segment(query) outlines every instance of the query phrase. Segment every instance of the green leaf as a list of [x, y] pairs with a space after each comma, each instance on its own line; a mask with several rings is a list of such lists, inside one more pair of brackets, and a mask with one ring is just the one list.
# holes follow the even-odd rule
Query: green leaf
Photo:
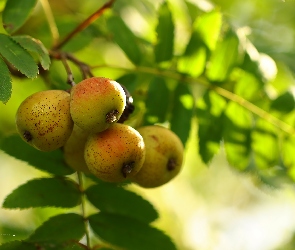
[[79, 241], [85, 233], [85, 229], [84, 220], [82, 216], [74, 213], [69, 213], [67, 214], [61, 214], [51, 217], [40, 226], [35, 231], [29, 238], [27, 241], [34, 242], [42, 242], [47, 241], [62, 242], [70, 240], [75, 240]]
[[261, 100], [263, 96], [264, 92], [263, 86], [259, 80], [252, 74], [248, 73], [250, 72], [243, 71], [239, 74], [241, 74], [240, 78], [237, 81], [234, 88], [234, 92], [241, 97], [251, 102], [256, 102]]
[[237, 36], [233, 31], [228, 31], [223, 39], [223, 40], [218, 43], [217, 44], [216, 50], [212, 53], [210, 60], [209, 66], [206, 73], [207, 76], [210, 81], [222, 81], [226, 80], [233, 67], [237, 64], [238, 58], [238, 52], [239, 40]]
[[103, 240], [121, 248], [132, 250], [152, 250], [176, 250], [175, 246], [172, 242], [170, 238], [161, 231], [142, 222], [132, 218], [116, 214], [110, 214], [105, 212], [101, 212], [98, 214], [94, 214], [89, 217], [89, 222], [91, 227], [96, 234]]
[[8, 33], [12, 33], [19, 29], [26, 21], [31, 13], [37, 2], [37, 0], [27, 0], [23, 1], [13, 0], [7, 0], [2, 16], [3, 22], [3, 26]]
[[12, 79], [11, 79], [9, 70], [7, 66], [0, 56], [0, 58], [0, 97], [0, 101], [1, 101], [5, 104], [10, 99], [12, 91]]
[[156, 62], [158, 63], [160, 62], [167, 61], [171, 60], [173, 56], [174, 42], [174, 25], [171, 12], [167, 3], [168, 2], [163, 2], [158, 11], [158, 24], [156, 29], [157, 37], [157, 41], [154, 48]]
[[112, 34], [114, 40], [124, 52], [129, 59], [136, 65], [140, 64], [142, 56], [138, 44], [137, 38], [129, 28], [120, 17], [116, 16], [111, 16], [107, 21], [107, 26], [109, 30]]
[[222, 138], [222, 125], [223, 113], [226, 106], [226, 102], [223, 97], [219, 96], [215, 92], [211, 91], [207, 91], [204, 95], [202, 99], [200, 99], [197, 103], [196, 115], [198, 120], [199, 130], [198, 128], [199, 146], [199, 153], [204, 163], [208, 163], [219, 150], [220, 146], [220, 142]]
[[295, 102], [293, 94], [287, 91], [287, 92], [284, 93], [271, 102], [270, 108], [273, 110], [277, 111], [284, 114], [288, 113], [294, 110], [295, 106]]
[[90, 186], [85, 192], [89, 201], [97, 208], [101, 211], [106, 212], [119, 214], [132, 217], [148, 224], [158, 218], [158, 213], [151, 204], [140, 196], [132, 192], [120, 187], [106, 183], [101, 183], [101, 184]]
[[10, 241], [12, 242], [8, 242], [4, 244], [0, 245], [0, 250], [21, 250], [19, 249], [24, 250], [37, 250], [35, 246], [33, 244], [21, 241]]
[[18, 44], [10, 37], [4, 34], [0, 34], [0, 54], [10, 63], [18, 69], [18, 70], [29, 78], [34, 78], [37, 76], [38, 72], [38, 67], [32, 56], [22, 47]]
[[41, 41], [36, 39], [29, 36], [24, 35], [22, 36], [13, 36], [12, 39], [16, 41], [18, 43], [25, 49], [31, 52], [33, 52], [37, 54], [39, 58], [41, 64], [44, 70], [48, 70], [50, 66], [51, 61], [49, 55], [48, 51], [44, 46]]
[[13, 135], [3, 139], [1, 142], [0, 147], [4, 152], [20, 160], [27, 162], [32, 166], [43, 171], [56, 175], [69, 175], [75, 172], [72, 168], [68, 167], [64, 161], [63, 154], [61, 150], [57, 150], [50, 152], [45, 152], [39, 151], [34, 148], [22, 140], [19, 135]]
[[68, 179], [66, 179], [59, 177], [54, 178], [45, 178], [35, 179], [31, 180], [15, 189], [12, 193], [8, 195], [4, 201], [3, 206], [5, 208], [13, 209], [17, 208], [21, 209], [35, 207], [44, 207], [48, 206], [57, 207], [71, 208], [76, 206], [81, 203], [81, 198], [79, 189], [76, 183]]
[[84, 250], [86, 249], [77, 242], [70, 242], [72, 241], [66, 242], [56, 242], [52, 241], [48, 242], [35, 242], [17, 241], [13, 241], [0, 245], [0, 250]]
[[240, 170], [245, 170], [248, 166], [250, 162], [251, 144], [251, 140], [252, 120], [251, 113], [247, 110], [234, 102], [230, 102], [227, 106], [224, 117], [223, 126], [223, 137], [227, 160], [228, 160], [231, 166]]
[[222, 15], [220, 11], [218, 10], [213, 10], [213, 11], [206, 13], [202, 15], [195, 21], [193, 29], [194, 31], [192, 32], [196, 32], [202, 40], [211, 51], [215, 50], [222, 24]]
[[171, 126], [170, 129], [178, 135], [184, 145], [185, 145], [189, 137], [191, 126], [191, 121], [193, 116], [194, 100], [191, 92], [189, 87], [187, 85], [180, 83], [179, 82], [174, 92], [173, 103], [173, 107], [171, 113], [171, 117], [170, 122]]
[[255, 127], [252, 132], [252, 144], [251, 146], [254, 154], [253, 155], [256, 168], [263, 169], [271, 168], [279, 163], [279, 151], [280, 153], [277, 134], [277, 129], [271, 124], [261, 118], [256, 121]]
[[146, 102], [145, 101], [146, 106], [146, 110], [147, 110], [144, 116], [144, 122], [146, 125], [151, 124], [157, 123], [161, 123], [165, 121], [168, 112], [170, 97], [170, 91], [167, 86], [166, 82], [163, 78], [157, 77], [155, 77], [150, 83], [149, 85]]
[[294, 155], [295, 149], [295, 137], [293, 136], [285, 136], [282, 142], [281, 155], [283, 163], [286, 167], [288, 169], [287, 171], [290, 177], [295, 181], [295, 159]]

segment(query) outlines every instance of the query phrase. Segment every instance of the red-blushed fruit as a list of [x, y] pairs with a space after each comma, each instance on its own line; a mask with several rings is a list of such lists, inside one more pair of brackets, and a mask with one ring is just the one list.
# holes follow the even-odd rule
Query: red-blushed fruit
[[182, 142], [176, 134], [170, 130], [164, 127], [156, 125], [151, 125], [138, 128], [138, 132], [142, 135], [146, 148], [146, 154], [145, 161], [140, 171], [133, 177], [132, 176], [132, 181], [143, 187], [148, 188], [152, 188], [161, 186], [165, 184], [171, 180], [180, 172], [183, 161], [183, 152], [184, 150]]
[[84, 130], [83, 130], [76, 125], [75, 124], [71, 135], [63, 147], [63, 153], [65, 161], [71, 168], [77, 171], [81, 171], [85, 173], [89, 173], [90, 172], [86, 164], [84, 157], [84, 150], [86, 141], [90, 133]]
[[123, 124], [117, 123], [102, 132], [90, 135], [86, 143], [84, 157], [89, 170], [93, 174], [100, 179], [107, 182], [121, 182], [135, 175], [142, 167], [145, 157], [145, 145], [142, 137], [133, 127]]
[[70, 136], [74, 125], [73, 121], [70, 114], [70, 95], [68, 92], [61, 90], [48, 90], [35, 93], [25, 99], [20, 105], [16, 114], [16, 127], [23, 140], [33, 146], [37, 149], [43, 151], [51, 151], [62, 147]]
[[81, 128], [92, 133], [100, 132], [106, 129], [118, 121], [124, 110], [126, 103], [126, 96], [124, 90], [119, 83], [110, 79], [102, 77], [93, 77], [84, 80], [72, 87], [71, 92], [70, 112], [74, 123]]

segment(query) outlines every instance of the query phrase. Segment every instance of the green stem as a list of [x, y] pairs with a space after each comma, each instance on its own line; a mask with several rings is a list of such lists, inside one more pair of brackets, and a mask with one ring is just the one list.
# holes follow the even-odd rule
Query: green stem
[[47, 21], [49, 25], [49, 27], [53, 40], [53, 46], [55, 46], [55, 45], [59, 39], [59, 34], [55, 21], [50, 5], [48, 1], [49, 0], [40, 0], [40, 2], [43, 8]]
[[182, 74], [176, 71], [145, 67], [140, 66], [132, 68], [126, 68], [118, 66], [104, 65], [91, 66], [92, 69], [99, 68], [108, 68], [116, 70], [120, 70], [131, 73], [144, 73], [172, 79], [186, 83], [191, 84], [197, 84], [205, 86], [205, 87], [214, 91], [218, 94], [238, 104], [251, 112], [261, 118], [283, 131], [291, 135], [295, 135], [295, 128], [282, 121], [269, 113], [250, 102], [240, 96], [233, 93], [223, 88], [213, 85], [209, 84], [205, 79], [201, 78], [195, 78], [188, 76]]
[[85, 232], [86, 238], [86, 243], [89, 250], [90, 248], [90, 238], [88, 225], [88, 221], [86, 213], [86, 198], [84, 193], [84, 189], [83, 174], [79, 171], [77, 172], [79, 187], [80, 187], [81, 195], [81, 212], [84, 219]]

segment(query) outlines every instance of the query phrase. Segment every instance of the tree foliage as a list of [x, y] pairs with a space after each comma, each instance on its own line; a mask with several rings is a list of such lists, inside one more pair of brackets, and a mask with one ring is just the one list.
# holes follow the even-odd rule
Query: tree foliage
[[[234, 170], [258, 175], [263, 182], [273, 186], [295, 181], [294, 98], [290, 82], [284, 82], [284, 89], [279, 88], [280, 82], [269, 77], [262, 62], [276, 63], [275, 55], [265, 56], [242, 29], [235, 28], [217, 6], [210, 10], [204, 10], [189, 1], [185, 1], [189, 23], [189, 36], [186, 42], [179, 45], [180, 35], [176, 30], [178, 21], [169, 1], [161, 1], [159, 5], [143, 1], [144, 6], [155, 15], [154, 24], [149, 26], [146, 37], [134, 28], [122, 13], [129, 1], [109, 1], [90, 4], [93, 9], [96, 5], [97, 11], [92, 15], [90, 8], [82, 8], [79, 18], [65, 9], [63, 18], [52, 10], [59, 11], [56, 4], [45, 6], [46, 1], [21, 1], [7, 0], [2, 11], [2, 29], [0, 35], [0, 102], [9, 103], [13, 91], [12, 84], [16, 79], [39, 78], [45, 82], [48, 89], [68, 89], [69, 66], [76, 82], [92, 74], [96, 75], [111, 74], [130, 91], [136, 108], [129, 121], [134, 126], [160, 123], [165, 124], [181, 138], [185, 146], [193, 126], [197, 126], [198, 153], [206, 165], [223, 146], [229, 163]], [[84, 207], [86, 198], [95, 208], [95, 213], [91, 215], [71, 213], [62, 214], [49, 218], [28, 238], [21, 241], [13, 241], [0, 245], [0, 250], [27, 249], [68, 249], [86, 249], [79, 242], [85, 235], [88, 239], [90, 230], [111, 249], [177, 249], [173, 242], [165, 233], [150, 224], [159, 217], [157, 211], [148, 201], [121, 186], [104, 183], [94, 178], [77, 173], [78, 179], [70, 178], [76, 173], [65, 164], [60, 149], [49, 153], [37, 151], [24, 143], [14, 134], [3, 133], [0, 148], [6, 153], [50, 175], [46, 178], [34, 179], [20, 186], [7, 196], [2, 205], [6, 209], [23, 209], [48, 206], [70, 208], [78, 206]], [[116, 58], [110, 60], [106, 50], [114, 50], [114, 55], [125, 63], [116, 62]], [[90, 179], [96, 182], [84, 190], [82, 183]], [[82, 7], [79, 1], [73, 1], [73, 9]], [[91, 249], [87, 238], [87, 249]]]

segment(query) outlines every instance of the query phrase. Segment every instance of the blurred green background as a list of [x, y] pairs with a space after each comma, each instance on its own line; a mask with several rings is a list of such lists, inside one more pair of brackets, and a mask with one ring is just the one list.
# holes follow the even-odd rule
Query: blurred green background
[[[279, 189], [270, 188], [261, 184], [255, 176], [237, 173], [231, 169], [226, 160], [223, 150], [215, 156], [209, 166], [203, 164], [197, 153], [197, 127], [193, 127], [185, 153], [185, 162], [182, 173], [172, 182], [160, 188], [147, 190], [132, 186], [130, 188], [146, 197], [160, 211], [160, 218], [154, 225], [164, 230], [173, 238], [180, 250], [275, 250], [292, 249], [292, 238], [295, 231], [295, 195], [293, 186], [284, 185]], [[214, 8], [220, 8], [226, 19], [237, 29], [242, 29], [249, 34], [249, 38], [260, 51], [270, 56], [275, 60], [277, 67], [267, 68], [268, 73], [273, 76], [282, 92], [291, 81], [294, 87], [295, 55], [295, 0], [251, 0], [243, 1], [217, 0], [213, 1], [199, 0], [189, 0], [188, 4], [194, 4], [204, 11], [208, 11]], [[66, 88], [65, 81], [66, 75], [59, 62], [54, 62], [51, 68], [51, 82], [54, 86], [50, 86], [41, 79], [29, 80], [13, 78], [13, 96], [6, 105], [0, 103], [0, 132], [2, 136], [15, 132], [14, 118], [17, 107], [25, 97], [37, 91], [49, 88]], [[66, 47], [69, 51], [76, 50], [76, 57], [92, 65], [110, 64], [127, 67], [130, 63], [123, 53], [106, 38], [102, 32], [104, 23], [102, 18], [95, 22], [101, 29], [88, 28], [81, 37], [88, 46], [79, 48], [79, 42], [73, 42]], [[62, 210], [48, 208], [23, 210], [5, 210], [0, 207], [0, 243], [18, 239], [23, 239], [50, 216]], [[124, 20], [138, 36], [148, 40], [155, 39], [153, 30], [156, 24], [156, 10], [161, 0], [117, 0], [116, 7]], [[17, 186], [36, 176], [44, 176], [45, 174], [7, 155], [0, 151], [0, 203]], [[59, 23], [61, 36], [76, 25], [66, 20], [72, 20], [74, 14], [77, 24], [105, 2], [90, 0], [86, 1], [52, 0], [50, 2], [57, 21]], [[182, 0], [169, 0], [176, 23], [176, 51], [182, 51], [188, 40], [188, 31], [190, 22], [187, 5]], [[42, 8], [38, 5], [33, 15], [21, 32], [25, 32], [37, 36], [45, 45], [50, 46], [51, 42], [48, 35], [49, 29], [44, 21], [44, 15], [40, 15]], [[108, 68], [99, 68], [94, 71], [95, 75], [117, 78], [123, 73], [119, 70]], [[97, 32], [97, 39], [87, 41], [87, 32]], [[80, 80], [78, 70], [73, 65], [73, 71], [77, 73], [76, 81]], [[1, 0], [0, 8], [3, 8], [5, 1]], [[0, 32], [5, 32], [1, 26]], [[78, 36], [75, 41], [80, 41]]]

